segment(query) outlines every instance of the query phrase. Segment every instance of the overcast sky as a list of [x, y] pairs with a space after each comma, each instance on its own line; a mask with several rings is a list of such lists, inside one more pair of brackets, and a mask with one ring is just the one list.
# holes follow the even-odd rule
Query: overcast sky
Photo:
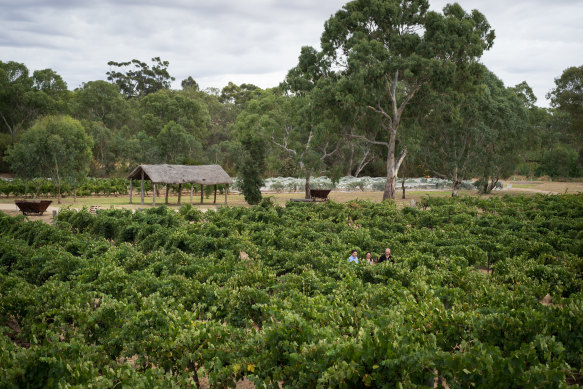
[[[347, 1], [339, 0], [89, 0], [0, 0], [0, 60], [22, 62], [32, 71], [49, 67], [58, 72], [73, 90], [86, 81], [105, 79], [109, 60], [124, 61], [136, 58], [149, 63], [151, 58], [157, 56], [170, 62], [169, 71], [176, 79], [174, 87], [179, 88], [182, 79], [192, 76], [202, 88], [211, 87], [222, 88], [229, 80], [238, 83], [249, 82], [264, 88], [278, 85], [290, 68], [295, 66], [302, 45], [318, 46], [324, 22]], [[554, 80], [567, 66], [583, 66], [583, 0], [458, 0], [464, 10], [477, 9], [484, 13], [496, 32], [494, 47], [482, 57], [482, 61], [510, 87], [524, 80], [532, 87], [541, 106], [548, 106], [545, 95], [554, 85]], [[441, 10], [448, 0], [431, 0], [431, 9]]]

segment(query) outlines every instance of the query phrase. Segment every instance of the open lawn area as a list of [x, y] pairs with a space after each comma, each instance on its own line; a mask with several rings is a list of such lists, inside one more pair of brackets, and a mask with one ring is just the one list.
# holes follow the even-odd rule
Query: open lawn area
[[[70, 207], [77, 209], [88, 208], [95, 205], [103, 209], [114, 208], [137, 209], [152, 207], [152, 198], [150, 193], [145, 197], [144, 205], [140, 205], [140, 197], [139, 192], [134, 192], [133, 204], [129, 204], [129, 195], [117, 196], [102, 196], [78, 197], [76, 203], [72, 197], [66, 197], [62, 199], [62, 204], [57, 204], [56, 198], [47, 198], [53, 202], [43, 216], [28, 216], [33, 220], [43, 220], [49, 223], [52, 219], [52, 211]], [[503, 196], [509, 194], [515, 195], [554, 194], [583, 192], [583, 182], [513, 181], [503, 182], [505, 189], [496, 191], [485, 197], [496, 196]], [[332, 191], [329, 196], [330, 200], [340, 203], [356, 200], [361, 200], [375, 202], [381, 202], [383, 193], [379, 191], [354, 191], [348, 192]], [[451, 190], [438, 190], [406, 191], [406, 198], [402, 200], [402, 192], [399, 187], [395, 200], [398, 206], [402, 207], [411, 204], [411, 199], [418, 203], [424, 196], [435, 197], [447, 197], [451, 195]], [[200, 195], [193, 196], [193, 205], [202, 210], [215, 210], [219, 207], [224, 206], [224, 195], [217, 194], [217, 204], [213, 204], [213, 196], [204, 199], [204, 203], [200, 205]], [[303, 192], [287, 193], [263, 193], [263, 197], [272, 197], [279, 205], [283, 205], [291, 199], [303, 199]], [[0, 199], [0, 211], [13, 216], [20, 213], [14, 203], [14, 197]], [[228, 206], [248, 206], [241, 193], [229, 193], [227, 202]], [[168, 206], [178, 210], [177, 195], [170, 195]], [[461, 190], [459, 196], [479, 196], [478, 192], [473, 190]], [[182, 204], [190, 204], [190, 196], [185, 192], [182, 197]], [[157, 205], [164, 205], [164, 197], [160, 195], [157, 199]], [[511, 189], [506, 189], [508, 184], [511, 184]]]
[[[152, 197], [149, 191], [144, 200], [144, 205], [140, 205], [140, 195], [138, 191], [134, 191], [133, 204], [130, 204], [129, 195], [109, 196], [99, 196], [79, 197], [75, 200], [71, 197], [62, 197], [62, 204], [57, 204], [56, 198], [44, 198], [53, 201], [47, 213], [54, 209], [71, 207], [80, 209], [84, 207], [98, 206], [102, 208], [120, 208], [135, 209], [152, 207]], [[503, 196], [507, 194], [558, 194], [583, 192], [583, 182], [559, 182], [537, 181], [528, 182], [520, 181], [503, 183], [505, 189], [493, 191], [489, 196]], [[329, 194], [329, 199], [339, 203], [343, 203], [354, 200], [361, 200], [375, 202], [382, 202], [383, 191], [333, 191]], [[406, 191], [406, 198], [402, 199], [402, 192], [400, 188], [396, 193], [396, 201], [398, 205], [409, 205], [411, 200], [420, 201], [424, 196], [435, 197], [446, 197], [451, 195], [451, 190], [432, 190]], [[194, 194], [192, 204], [202, 209], [216, 209], [216, 207], [224, 206], [224, 195], [217, 193], [217, 202], [213, 205], [213, 196], [205, 197], [204, 203], [200, 205], [200, 194]], [[263, 197], [273, 197], [278, 204], [283, 205], [291, 199], [300, 199], [304, 197], [302, 192], [264, 192]], [[227, 205], [234, 206], [248, 206], [242, 194], [235, 192], [228, 195]], [[0, 210], [5, 211], [17, 210], [14, 197], [0, 198]], [[460, 190], [459, 196], [479, 196], [478, 192], [474, 190]], [[176, 194], [170, 194], [168, 206], [177, 207], [178, 198]], [[182, 196], [182, 204], [190, 204], [190, 195], [185, 191]], [[164, 205], [164, 196], [157, 196], [156, 205]], [[512, 185], [510, 190], [506, 189], [508, 184]]]

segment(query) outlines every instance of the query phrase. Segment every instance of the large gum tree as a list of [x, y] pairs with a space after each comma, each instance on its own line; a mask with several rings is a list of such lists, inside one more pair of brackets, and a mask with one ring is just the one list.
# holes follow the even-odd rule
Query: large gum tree
[[36, 121], [22, 136], [19, 142], [9, 150], [7, 158], [12, 170], [18, 177], [29, 178], [40, 177], [51, 178], [57, 187], [58, 204], [61, 204], [61, 187], [64, 182], [72, 184], [75, 188], [87, 176], [92, 158], [92, 151], [93, 141], [86, 133], [81, 123], [75, 119], [65, 115], [58, 116], [47, 116]]
[[348, 3], [325, 23], [325, 29], [321, 39], [322, 49], [336, 70], [352, 84], [355, 104], [380, 117], [380, 129], [362, 128], [360, 133], [352, 136], [387, 148], [387, 173], [383, 199], [394, 199], [397, 173], [406, 153], [406, 148], [402, 147], [400, 155], [395, 158], [399, 130], [407, 106], [413, 102], [416, 95], [423, 86], [441, 87], [457, 72], [463, 71], [465, 64], [477, 61], [484, 51], [491, 47], [495, 35], [483, 14], [475, 10], [468, 14], [457, 4], [447, 5], [441, 13], [430, 11], [428, 0], [356, 0]]

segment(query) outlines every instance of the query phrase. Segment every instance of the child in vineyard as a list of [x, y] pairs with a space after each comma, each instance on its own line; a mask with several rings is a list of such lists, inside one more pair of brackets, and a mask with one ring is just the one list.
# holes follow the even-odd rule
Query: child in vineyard
[[359, 262], [357, 255], [357, 250], [352, 250], [351, 252], [351, 256], [348, 257], [348, 262], [355, 262], [357, 265]]

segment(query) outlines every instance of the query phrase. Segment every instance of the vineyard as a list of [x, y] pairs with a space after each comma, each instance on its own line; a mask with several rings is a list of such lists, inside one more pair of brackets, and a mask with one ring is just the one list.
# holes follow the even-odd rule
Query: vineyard
[[[176, 212], [164, 206], [140, 211], [104, 209], [93, 215], [85, 211], [66, 210], [59, 213], [56, 226], [0, 214], [0, 388], [98, 387], [229, 387], [245, 379], [260, 387], [483, 387], [563, 387], [583, 384], [583, 194], [550, 196], [481, 198], [426, 198], [415, 207], [398, 208], [392, 203], [289, 203], [283, 208], [266, 199], [253, 208], [225, 207], [205, 214], [187, 204]], [[389, 245], [395, 262], [376, 265], [346, 263], [352, 249], [379, 255]]]

